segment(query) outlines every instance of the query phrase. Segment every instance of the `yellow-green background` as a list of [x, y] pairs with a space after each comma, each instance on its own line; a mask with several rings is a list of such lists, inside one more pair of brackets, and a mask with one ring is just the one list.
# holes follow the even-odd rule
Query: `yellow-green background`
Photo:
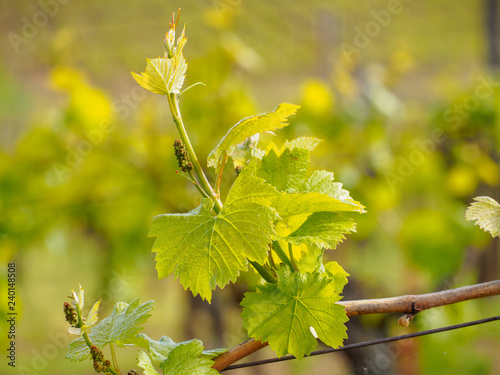
[[[464, 220], [464, 211], [475, 195], [499, 197], [500, 172], [498, 162], [500, 87], [490, 86], [491, 94], [453, 121], [445, 118], [447, 112], [472, 101], [482, 79], [497, 81], [496, 68], [489, 66], [483, 1], [400, 1], [400, 11], [349, 60], [342, 51], [343, 42], [353, 45], [357, 28], [364, 29], [375, 19], [371, 12], [387, 10], [389, 1], [271, 1], [253, 0], [81, 1], [71, 0], [50, 9], [45, 25], [23, 34], [25, 22], [44, 22], [40, 1], [1, 2], [0, 9], [0, 250], [2, 374], [91, 374], [91, 361], [76, 364], [63, 359], [68, 342], [61, 304], [80, 281], [86, 290], [87, 304], [103, 297], [102, 317], [107, 315], [115, 302], [154, 299], [158, 305], [144, 332], [156, 339], [165, 334], [180, 342], [197, 336], [210, 348], [237, 344], [245, 339], [237, 306], [253, 275], [244, 275], [242, 284], [216, 291], [211, 309], [196, 300], [171, 278], [157, 281], [151, 239], [146, 237], [151, 217], [165, 212], [185, 212], [199, 205], [198, 193], [175, 173], [176, 166], [171, 145], [176, 136], [165, 99], [139, 89], [128, 71], [143, 71], [146, 57], [162, 55], [162, 41], [173, 11], [182, 7], [181, 23], [187, 23], [188, 43], [184, 51], [189, 64], [186, 85], [201, 81], [207, 87], [196, 87], [182, 98], [183, 115], [199, 157], [204, 160], [226, 130], [243, 117], [271, 110], [284, 100], [303, 106], [288, 128], [278, 131], [277, 142], [309, 134], [326, 140], [313, 154], [312, 166], [333, 171], [355, 198], [367, 206], [367, 213], [357, 219], [359, 231], [327, 256], [340, 262], [351, 275], [345, 299], [374, 298], [434, 291], [499, 278], [499, 242]], [[499, 374], [500, 325], [492, 323], [394, 345], [306, 359], [302, 361], [229, 372], [239, 374]], [[498, 315], [500, 300], [496, 297], [423, 312], [408, 330], [397, 327], [397, 316], [354, 317], [349, 324], [350, 343]], [[6, 265], [10, 260], [17, 264], [17, 369], [5, 367]], [[91, 134], [96, 134], [104, 123], [112, 127], [72, 168], [60, 169]], [[135, 350], [118, 351], [123, 373], [134, 366]], [[431, 140], [436, 128], [444, 133], [441, 141]], [[424, 154], [417, 144], [424, 144], [436, 150]], [[14, 47], [13, 34], [26, 39]], [[274, 356], [271, 351], [263, 351], [254, 358]], [[223, 186], [228, 187], [232, 177], [230, 168]]]

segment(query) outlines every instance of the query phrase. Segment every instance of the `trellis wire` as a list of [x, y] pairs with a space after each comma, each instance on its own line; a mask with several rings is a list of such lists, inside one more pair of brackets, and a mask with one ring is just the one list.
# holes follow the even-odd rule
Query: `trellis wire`
[[[334, 352], [338, 352], [370, 346], [407, 339], [453, 330], [500, 320], [500, 316], [495, 316], [493, 317], [487, 318], [459, 324], [418, 332], [402, 335], [367, 341], [359, 343], [346, 345], [337, 349], [330, 348], [316, 351], [305, 357], [310, 357]], [[248, 367], [250, 367], [295, 359], [297, 358], [290, 355], [279, 358], [275, 358], [250, 362], [229, 366], [221, 371], [226, 371]]]

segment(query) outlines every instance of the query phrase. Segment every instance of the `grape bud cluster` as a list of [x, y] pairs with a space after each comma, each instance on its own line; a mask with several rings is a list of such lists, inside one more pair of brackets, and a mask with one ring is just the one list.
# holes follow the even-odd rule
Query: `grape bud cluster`
[[184, 143], [180, 140], [176, 140], [175, 139], [173, 147], [174, 145], [175, 156], [178, 162], [179, 167], [180, 167], [183, 172], [189, 172], [193, 169], [193, 165], [190, 159], [189, 153], [188, 152], [185, 147]]
[[94, 369], [97, 373], [101, 373], [102, 371], [104, 373], [108, 371], [111, 366], [111, 364], [109, 360], [104, 360], [104, 356], [102, 352], [97, 346], [93, 345], [90, 349], [91, 355], [93, 361], [93, 365]]
[[65, 318], [73, 327], [78, 322], [77, 318], [77, 314], [75, 309], [70, 303], [66, 302], [65, 301], [63, 309], [65, 314]]

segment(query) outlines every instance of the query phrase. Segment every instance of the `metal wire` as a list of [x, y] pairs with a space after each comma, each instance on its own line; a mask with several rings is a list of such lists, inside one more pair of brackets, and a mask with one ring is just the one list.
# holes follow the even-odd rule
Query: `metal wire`
[[[496, 316], [487, 318], [445, 327], [407, 334], [403, 335], [372, 340], [359, 343], [346, 345], [337, 349], [330, 348], [316, 351], [305, 357], [308, 357], [330, 353], [343, 351], [381, 344], [391, 342], [417, 337], [453, 330], [500, 320], [500, 316]], [[250, 367], [295, 359], [297, 359], [293, 356], [290, 355], [279, 358], [275, 358], [250, 362], [229, 366], [222, 371], [228, 371], [241, 368]]]

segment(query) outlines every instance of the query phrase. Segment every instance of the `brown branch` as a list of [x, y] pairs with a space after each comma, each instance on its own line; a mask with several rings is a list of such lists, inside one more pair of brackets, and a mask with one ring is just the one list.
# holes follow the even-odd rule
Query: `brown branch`
[[[400, 312], [413, 315], [419, 312], [436, 307], [500, 294], [500, 280], [499, 280], [438, 292], [419, 295], [409, 295], [389, 298], [347, 301], [337, 302], [344, 306], [348, 316], [352, 316], [369, 314], [390, 313]], [[232, 348], [227, 352], [218, 357], [212, 367], [217, 371], [221, 371], [230, 365], [268, 345], [252, 338], [246, 341]]]
[[338, 302], [345, 307], [348, 316], [362, 315], [367, 314], [390, 313], [394, 312], [415, 314], [428, 309], [440, 306], [447, 305], [464, 301], [486, 297], [500, 294], [500, 280], [494, 281], [437, 292], [419, 295], [409, 295], [390, 298]]

